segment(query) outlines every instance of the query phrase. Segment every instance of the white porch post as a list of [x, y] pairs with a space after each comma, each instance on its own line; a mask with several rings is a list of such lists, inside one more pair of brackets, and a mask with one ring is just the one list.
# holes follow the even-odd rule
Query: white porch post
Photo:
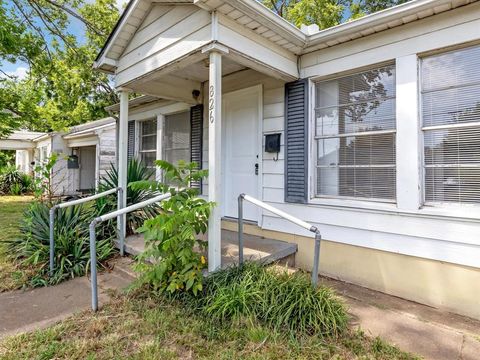
[[[124, 190], [118, 193], [118, 208], [119, 210], [127, 206], [127, 173], [128, 157], [127, 153], [128, 143], [128, 102], [129, 92], [124, 89], [119, 89], [120, 105], [119, 122], [118, 151], [118, 186]], [[120, 252], [122, 256], [124, 252], [123, 246], [126, 232], [126, 216], [125, 214], [118, 217]]]
[[210, 52], [209, 77], [209, 112], [208, 116], [209, 126], [209, 144], [208, 153], [209, 155], [208, 200], [217, 203], [210, 216], [208, 230], [208, 269], [210, 272], [218, 269], [221, 265], [221, 198], [222, 191], [221, 176], [221, 136], [222, 132], [221, 128], [222, 124], [222, 54], [215, 50]]

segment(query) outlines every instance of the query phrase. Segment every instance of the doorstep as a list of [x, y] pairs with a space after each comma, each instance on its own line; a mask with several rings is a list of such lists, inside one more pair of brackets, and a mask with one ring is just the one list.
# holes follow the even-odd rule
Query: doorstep
[[[294, 257], [297, 250], [297, 245], [290, 243], [247, 234], [244, 233], [244, 260], [257, 261], [263, 264], [269, 264], [275, 262], [279, 262], [289, 266], [295, 266], [295, 261]], [[226, 230], [222, 230], [222, 241], [221, 245], [222, 263], [222, 267], [226, 267], [230, 265], [238, 263], [238, 233], [233, 231]], [[135, 256], [145, 251], [145, 244], [143, 235], [139, 234], [126, 237], [125, 243], [125, 253]], [[199, 237], [206, 241], [206, 234]], [[118, 242], [115, 244], [118, 246]]]

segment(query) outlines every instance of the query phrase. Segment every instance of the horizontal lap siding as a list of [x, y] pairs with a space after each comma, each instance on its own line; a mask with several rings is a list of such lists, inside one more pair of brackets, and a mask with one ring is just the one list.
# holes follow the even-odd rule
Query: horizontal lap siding
[[119, 61], [116, 79], [116, 85], [118, 86], [150, 72], [198, 49], [211, 40], [211, 14], [193, 5], [175, 6], [154, 5], [150, 14], [130, 41]]
[[113, 128], [99, 133], [99, 153], [100, 157], [99, 166], [99, 178], [105, 177], [107, 172], [111, 167], [111, 166], [116, 164], [116, 128]]

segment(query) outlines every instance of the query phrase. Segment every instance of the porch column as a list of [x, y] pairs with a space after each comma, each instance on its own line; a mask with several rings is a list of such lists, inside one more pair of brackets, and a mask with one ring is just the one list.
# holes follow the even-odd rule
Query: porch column
[[[128, 102], [129, 92], [124, 89], [119, 89], [120, 107], [118, 126], [118, 141], [117, 145], [118, 157], [118, 186], [124, 190], [118, 193], [118, 210], [119, 210], [127, 206], [127, 175], [128, 157], [127, 153], [128, 145]], [[121, 256], [124, 252], [123, 246], [126, 232], [126, 216], [125, 214], [118, 217], [119, 243]]]
[[209, 144], [208, 151], [209, 157], [208, 196], [208, 200], [217, 203], [210, 216], [208, 230], [208, 269], [211, 273], [221, 267], [221, 196], [222, 192], [221, 175], [221, 131], [222, 122], [221, 118], [222, 114], [222, 54], [218, 51], [214, 50], [209, 53], [210, 64], [209, 65], [209, 87], [208, 91], [209, 97], [209, 113], [208, 117], [209, 125]]

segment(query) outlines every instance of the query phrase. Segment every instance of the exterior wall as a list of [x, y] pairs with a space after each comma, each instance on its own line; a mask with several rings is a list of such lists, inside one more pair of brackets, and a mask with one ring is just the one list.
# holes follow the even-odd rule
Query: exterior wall
[[[258, 85], [262, 85], [263, 91], [263, 121], [262, 134], [282, 132], [281, 145], [281, 150], [278, 163], [283, 162], [284, 150], [283, 130], [284, 124], [284, 82], [267, 76], [252, 70], [245, 70], [223, 78], [222, 90], [224, 94], [230, 92]], [[283, 181], [283, 167], [281, 172], [275, 171], [273, 169], [275, 161], [272, 160], [276, 154], [270, 154], [264, 152], [262, 165], [263, 185], [264, 192], [269, 191], [274, 184], [280, 185]], [[206, 106], [204, 109], [203, 152], [203, 169], [208, 169], [208, 110]], [[208, 178], [203, 183], [203, 187], [202, 191], [203, 195], [208, 195]], [[204, 104], [208, 104], [207, 92], [205, 92]]]
[[[369, 288], [471, 317], [480, 319], [480, 299], [476, 294], [480, 293], [480, 269], [448, 263], [344, 244], [335, 241], [323, 240], [321, 244], [320, 273], [336, 279], [357, 284]], [[245, 233], [281, 240], [298, 244], [298, 251], [295, 258], [295, 266], [311, 271], [312, 267], [314, 246], [313, 239], [288, 233], [264, 230], [252, 225], [245, 225]], [[233, 222], [223, 222], [223, 228], [233, 231], [237, 231], [237, 224]]]
[[[283, 153], [278, 162], [264, 163], [264, 170], [281, 176], [272, 177], [269, 186], [264, 186], [263, 200], [304, 220], [320, 226], [324, 238], [340, 243], [474, 267], [480, 268], [480, 210], [479, 206], [447, 207], [423, 207], [420, 201], [422, 184], [420, 175], [421, 157], [421, 147], [413, 140], [422, 136], [417, 126], [419, 119], [416, 109], [417, 97], [417, 56], [441, 47], [457, 45], [466, 41], [480, 40], [480, 4], [477, 3], [361, 39], [314, 52], [303, 56], [301, 62], [302, 76], [318, 78], [328, 77], [385, 61], [395, 61], [397, 68], [397, 177], [398, 196], [396, 205], [356, 200], [330, 199], [311, 199], [309, 205], [284, 204], [284, 189], [283, 178], [284, 170]], [[307, 236], [311, 235], [274, 216], [264, 213], [262, 227], [266, 229]], [[273, 130], [283, 130], [283, 123], [279, 122]], [[413, 192], [403, 191], [413, 188]]]
[[54, 194], [59, 196], [67, 194], [70, 194], [69, 189], [69, 171], [67, 168], [67, 158], [70, 154], [70, 150], [60, 134], [55, 134], [51, 140], [51, 153], [55, 153], [58, 154], [58, 159], [52, 171], [53, 173], [52, 181], [53, 179], [53, 188]]
[[34, 150], [16, 150], [15, 159], [15, 165], [17, 169], [26, 174], [32, 174], [33, 170], [33, 165], [32, 167], [31, 163], [34, 159], [33, 154]]
[[126, 48], [119, 61], [115, 79], [117, 87], [137, 77], [148, 73], [190, 53], [201, 48], [211, 40], [211, 16], [207, 11], [200, 9], [194, 5], [171, 6], [161, 5], [154, 5], [147, 17]]

